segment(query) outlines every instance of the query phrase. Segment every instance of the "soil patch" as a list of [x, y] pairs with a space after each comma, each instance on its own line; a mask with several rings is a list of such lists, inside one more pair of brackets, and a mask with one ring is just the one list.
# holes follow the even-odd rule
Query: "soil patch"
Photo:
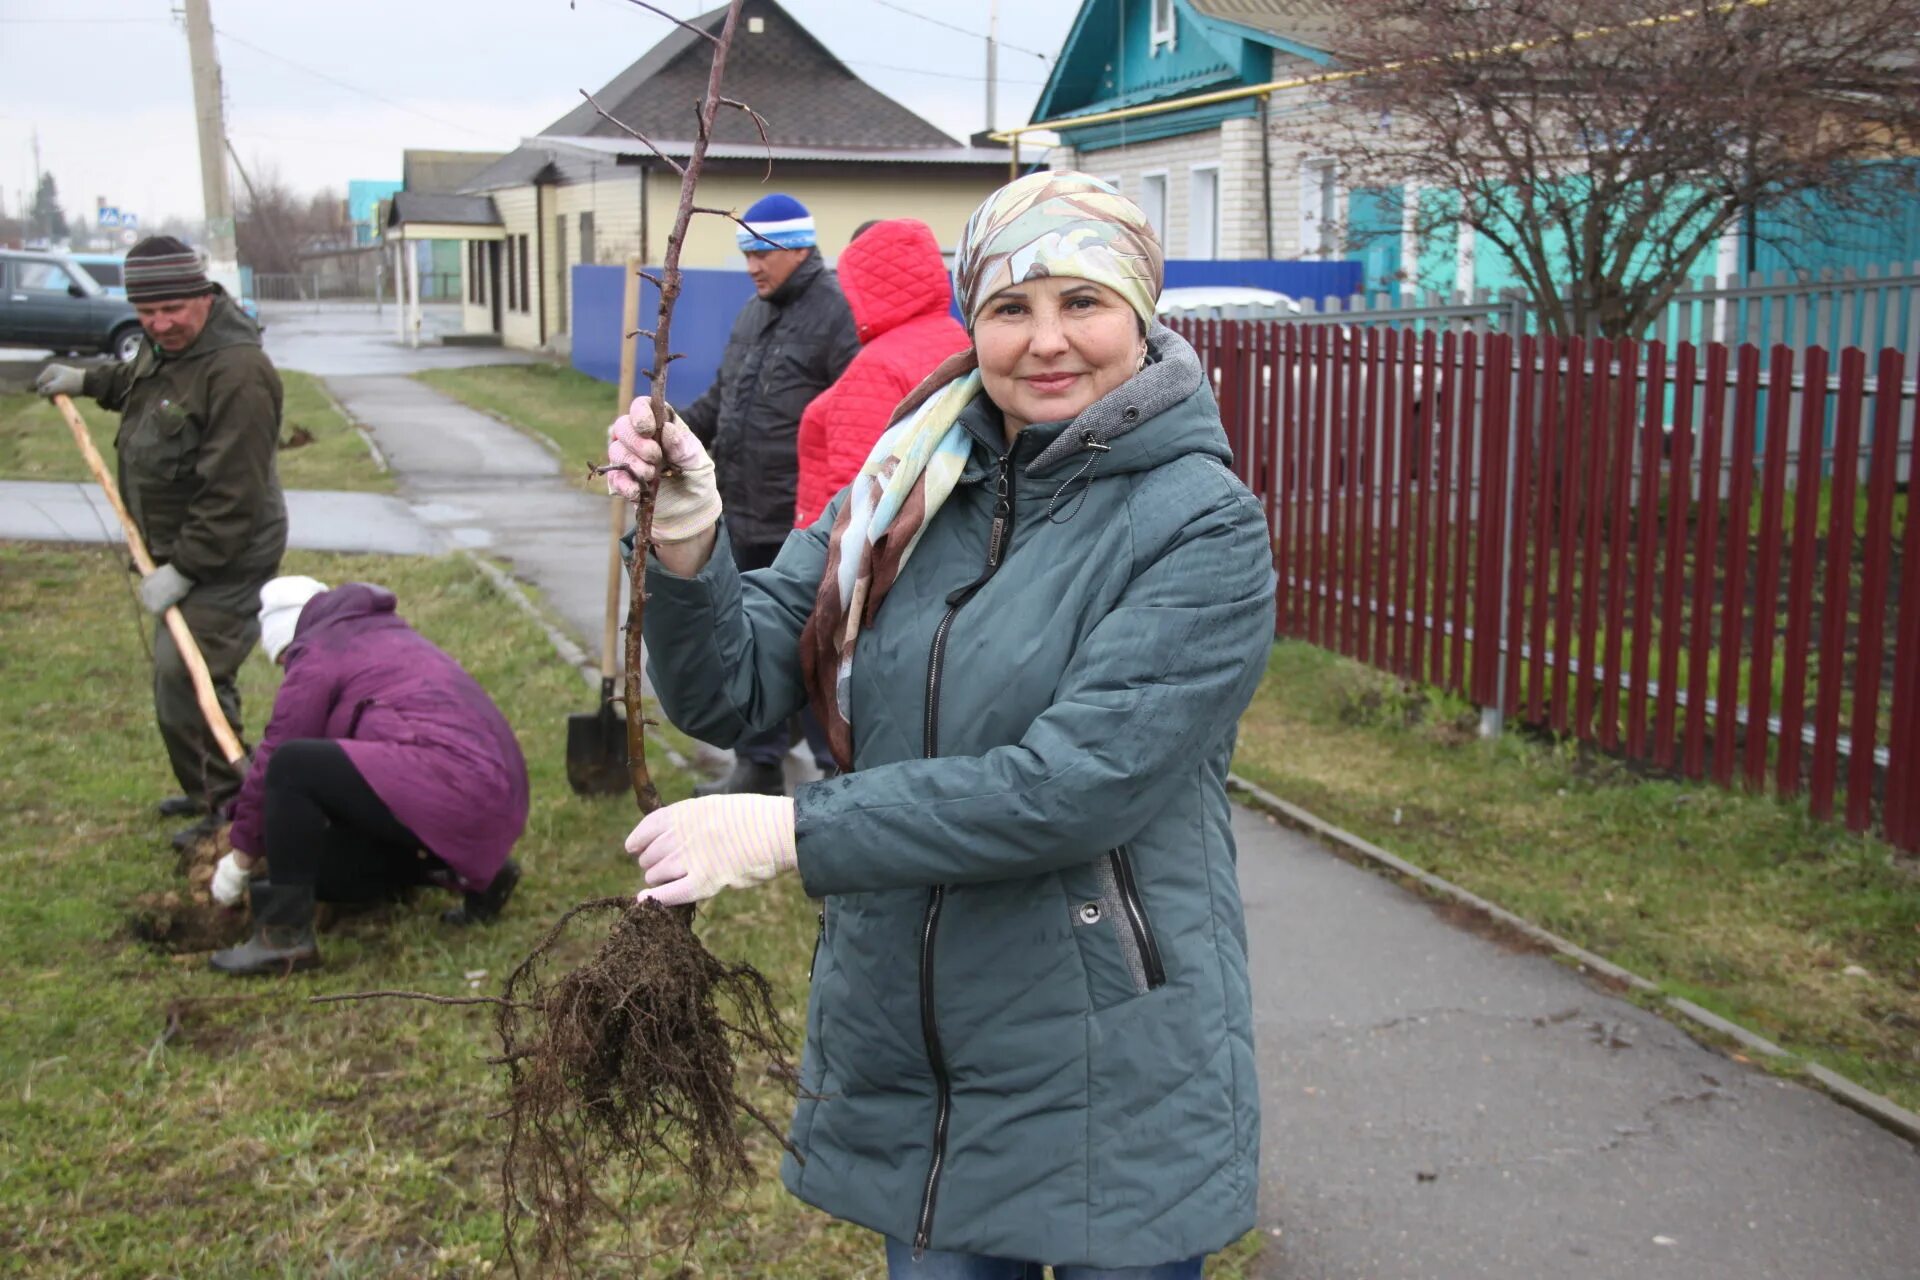
[[238, 908], [227, 909], [178, 891], [142, 894], [133, 899], [126, 925], [131, 936], [166, 954], [185, 954], [211, 951], [235, 945], [247, 935], [247, 914]]

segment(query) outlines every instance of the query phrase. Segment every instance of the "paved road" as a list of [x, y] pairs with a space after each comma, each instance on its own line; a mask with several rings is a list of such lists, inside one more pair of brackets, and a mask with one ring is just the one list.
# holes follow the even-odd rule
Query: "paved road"
[[1420, 899], [1248, 810], [1235, 810], [1253, 966], [1264, 1114], [1261, 1224], [1271, 1235], [1262, 1274], [1272, 1280], [1705, 1280], [1911, 1280], [1920, 1273], [1920, 1150], [1823, 1096], [1700, 1047], [1672, 1024], [1609, 995], [1543, 955], [1517, 954], [1441, 919]]
[[[388, 495], [337, 491], [288, 490], [289, 544], [300, 549], [353, 553], [432, 554], [447, 549], [447, 538], [399, 499]], [[118, 520], [98, 486], [88, 482], [0, 481], [0, 539], [119, 543], [124, 541]]]
[[377, 314], [369, 304], [267, 304], [261, 317], [265, 325], [265, 348], [277, 365], [330, 378], [336, 375], [402, 374], [423, 369], [494, 363], [521, 363], [531, 359], [526, 353], [502, 348], [438, 346], [439, 335], [460, 330], [460, 307], [440, 305], [424, 307], [423, 336], [427, 345], [412, 349], [396, 340], [394, 310], [390, 305]]

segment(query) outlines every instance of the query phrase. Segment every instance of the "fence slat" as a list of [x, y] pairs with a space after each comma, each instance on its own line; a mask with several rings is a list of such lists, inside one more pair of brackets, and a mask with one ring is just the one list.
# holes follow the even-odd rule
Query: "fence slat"
[[1339, 429], [1340, 469], [1341, 565], [1339, 587], [1343, 604], [1339, 636], [1341, 653], [1357, 657], [1356, 635], [1359, 607], [1356, 592], [1356, 512], [1360, 475], [1358, 448], [1358, 411], [1361, 340], [1358, 330], [1342, 329], [1344, 357], [1339, 374], [1342, 383], [1335, 385], [1343, 407], [1335, 416]]
[[1886, 774], [1886, 825], [1889, 837], [1897, 846], [1910, 851], [1920, 846], [1920, 748], [1920, 519], [1909, 505], [1903, 544], [1898, 613], [1893, 651], [1895, 676], [1890, 721], [1889, 759]]
[[1285, 633], [1288, 592], [1284, 548], [1286, 529], [1285, 507], [1287, 478], [1281, 453], [1283, 415], [1280, 396], [1282, 381], [1281, 348], [1285, 329], [1277, 325], [1260, 325], [1260, 362], [1265, 379], [1262, 391], [1264, 426], [1260, 436], [1268, 485], [1263, 495], [1269, 534], [1269, 548], [1277, 573], [1275, 612], [1276, 633]]
[[1809, 805], [1816, 818], [1831, 818], [1837, 775], [1838, 742], [1844, 679], [1846, 625], [1851, 593], [1851, 560], [1861, 412], [1865, 375], [1865, 354], [1850, 348], [1841, 353], [1840, 399], [1835, 418], [1833, 462], [1825, 557], [1827, 571], [1821, 609], [1821, 629], [1814, 722], [1815, 735]]
[[1629, 535], [1630, 496], [1639, 374], [1637, 345], [1630, 340], [1622, 340], [1616, 348], [1615, 411], [1611, 472], [1612, 498], [1608, 519], [1606, 543], [1607, 566], [1605, 662], [1599, 709], [1600, 740], [1606, 749], [1615, 750], [1619, 743], [1619, 700], [1626, 629], [1626, 573], [1632, 541]]
[[1502, 379], [1513, 379], [1512, 395], [1515, 402], [1512, 529], [1506, 544], [1512, 548], [1504, 638], [1506, 653], [1502, 707], [1510, 715], [1518, 715], [1524, 698], [1522, 660], [1527, 618], [1526, 593], [1531, 530], [1528, 518], [1534, 467], [1533, 444], [1535, 339], [1527, 335], [1507, 344], [1510, 353], [1517, 344], [1519, 363], [1503, 365]]
[[[1409, 538], [1414, 521], [1413, 508], [1414, 449], [1417, 430], [1414, 407], [1417, 346], [1414, 334], [1410, 331], [1401, 335], [1400, 358], [1396, 396], [1400, 446], [1395, 485], [1398, 494], [1396, 506], [1394, 607], [1393, 671], [1404, 676], [1411, 672], [1410, 645]], [[1412, 647], [1418, 647], [1417, 633], [1412, 633]]]
[[1379, 427], [1376, 404], [1380, 387], [1380, 331], [1371, 327], [1364, 333], [1362, 357], [1357, 363], [1363, 387], [1357, 434], [1361, 443], [1356, 455], [1360, 462], [1358, 473], [1361, 489], [1357, 534], [1360, 540], [1357, 569], [1357, 601], [1358, 607], [1356, 654], [1364, 663], [1377, 664], [1373, 631], [1376, 604], [1375, 563], [1380, 559], [1376, 533], [1381, 523], [1375, 509], [1378, 497], [1377, 468], [1380, 464]]
[[1429, 562], [1429, 538], [1433, 513], [1433, 499], [1436, 485], [1433, 452], [1434, 419], [1433, 390], [1436, 385], [1436, 336], [1431, 329], [1421, 335], [1421, 362], [1417, 396], [1413, 404], [1416, 420], [1416, 453], [1419, 483], [1415, 563], [1409, 607], [1414, 617], [1409, 676], [1417, 683], [1425, 680], [1430, 595]]
[[1882, 350], [1878, 362], [1868, 489], [1868, 505], [1859, 624], [1855, 644], [1855, 675], [1845, 824], [1854, 831], [1866, 831], [1871, 819], [1879, 711], [1887, 587], [1901, 411], [1902, 360], [1899, 352]]
[[1548, 612], [1555, 536], [1553, 507], [1563, 453], [1559, 435], [1560, 401], [1559, 363], [1561, 356], [1560, 339], [1549, 336], [1535, 343], [1539, 360], [1539, 446], [1536, 467], [1536, 509], [1529, 637], [1528, 718], [1533, 724], [1543, 723], [1549, 708], [1547, 688]]
[[1726, 407], [1727, 350], [1717, 343], [1707, 348], [1703, 425], [1698, 449], [1699, 519], [1696, 530], [1693, 569], [1693, 602], [1687, 682], [1688, 701], [1682, 767], [1687, 777], [1698, 779], [1704, 776], [1706, 718], [1711, 682], [1708, 674], [1710, 637], [1714, 597], [1714, 575], [1719, 516], [1720, 467], [1723, 457], [1722, 439]]
[[1638, 529], [1633, 598], [1632, 650], [1627, 721], [1627, 753], [1635, 759], [1647, 757], [1648, 684], [1655, 633], [1654, 568], [1658, 547], [1660, 461], [1665, 419], [1666, 348], [1657, 341], [1644, 348], [1645, 407], [1640, 429], [1640, 472], [1635, 498]]
[[1815, 529], [1823, 472], [1822, 462], [1829, 358], [1823, 348], [1813, 347], [1805, 353], [1801, 423], [1795, 477], [1793, 548], [1786, 606], [1788, 624], [1785, 640], [1776, 787], [1783, 795], [1801, 792], [1801, 735], [1806, 713], [1805, 697], [1808, 680], [1808, 651], [1814, 605]]
[[[1738, 350], [1731, 465], [1732, 481], [1727, 523], [1729, 540], [1722, 605], [1712, 776], [1720, 786], [1732, 785], [1738, 736], [1739, 682], [1744, 623], [1745, 573], [1750, 538], [1754, 440], [1759, 387], [1760, 362], [1758, 349], [1748, 343]], [[1753, 730], [1764, 735], [1764, 723]]]
[[1575, 517], [1579, 504], [1575, 495], [1585, 416], [1586, 342], [1577, 335], [1564, 343], [1564, 442], [1561, 455], [1556, 461], [1556, 485], [1560, 519], [1555, 591], [1556, 613], [1552, 644], [1555, 657], [1552, 693], [1552, 724], [1555, 732], [1566, 733], [1573, 721], [1569, 704], [1569, 684], [1575, 655], [1573, 606], [1578, 584], [1575, 563]]
[[1784, 478], [1795, 363], [1792, 349], [1776, 345], [1769, 359], [1769, 386], [1765, 433], [1758, 565], [1755, 582], [1754, 639], [1743, 772], [1748, 789], [1764, 790], [1771, 709], [1773, 646], [1778, 621], [1783, 518], [1785, 501]]
[[1324, 578], [1322, 568], [1325, 539], [1322, 508], [1324, 455], [1323, 443], [1326, 414], [1326, 363], [1331, 331], [1321, 328], [1314, 331], [1310, 364], [1311, 376], [1309, 420], [1307, 443], [1307, 501], [1305, 505], [1307, 532], [1303, 545], [1306, 549], [1308, 605], [1307, 638], [1315, 645], [1323, 645], [1322, 623]]
[[1597, 339], [1588, 346], [1591, 369], [1587, 379], [1591, 394], [1587, 418], [1588, 449], [1582, 468], [1583, 487], [1579, 514], [1582, 542], [1579, 578], [1578, 659], [1574, 730], [1578, 738], [1592, 739], [1596, 680], [1600, 673], [1600, 621], [1597, 610], [1601, 571], [1599, 552], [1606, 497], [1608, 435], [1612, 425], [1613, 371], [1614, 344], [1606, 339]]
[[1462, 336], [1459, 348], [1460, 361], [1455, 382], [1457, 393], [1453, 415], [1457, 449], [1457, 486], [1455, 494], [1454, 575], [1450, 612], [1452, 625], [1449, 659], [1449, 685], [1457, 692], [1470, 697], [1465, 668], [1466, 634], [1470, 620], [1469, 589], [1473, 563], [1469, 550], [1469, 536], [1476, 522], [1474, 464], [1476, 427], [1482, 428], [1476, 391], [1480, 334], [1470, 331]]
[[1433, 621], [1430, 637], [1429, 681], [1444, 686], [1447, 682], [1445, 662], [1448, 623], [1449, 575], [1452, 545], [1452, 477], [1453, 438], [1457, 425], [1453, 411], [1459, 343], [1457, 333], [1450, 329], [1441, 337], [1438, 379], [1424, 388], [1430, 412], [1438, 418], [1438, 447], [1433, 469], [1436, 513], [1434, 569], [1430, 595], [1430, 614]]
[[1686, 567], [1686, 532], [1689, 523], [1694, 433], [1694, 400], [1696, 385], [1697, 353], [1693, 343], [1682, 342], [1678, 347], [1674, 393], [1675, 412], [1669, 472], [1669, 490], [1662, 590], [1660, 686], [1656, 712], [1654, 759], [1663, 769], [1674, 766], [1678, 696], [1681, 685], [1680, 656], [1684, 628], [1681, 610], [1682, 585]]

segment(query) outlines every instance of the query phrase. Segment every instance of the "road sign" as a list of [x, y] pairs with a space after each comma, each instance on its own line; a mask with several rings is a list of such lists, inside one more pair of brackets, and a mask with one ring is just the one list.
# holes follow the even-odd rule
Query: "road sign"
[[123, 224], [121, 211], [116, 207], [101, 205], [97, 211], [97, 225], [103, 229], [120, 228]]
[[120, 233], [120, 239], [121, 243], [129, 247], [133, 246], [138, 240], [138, 233], [135, 229], [129, 228], [123, 228]]

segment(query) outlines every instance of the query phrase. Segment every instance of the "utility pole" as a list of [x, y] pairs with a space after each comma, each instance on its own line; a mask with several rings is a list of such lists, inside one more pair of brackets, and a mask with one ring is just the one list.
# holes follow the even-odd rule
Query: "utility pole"
[[209, 277], [237, 298], [241, 293], [237, 256], [234, 209], [226, 166], [228, 152], [225, 135], [221, 84], [209, 0], [183, 0], [191, 64], [206, 226]]
[[996, 128], [997, 47], [997, 24], [998, 0], [990, 0], [988, 31], [986, 43], [986, 131], [990, 133]]

